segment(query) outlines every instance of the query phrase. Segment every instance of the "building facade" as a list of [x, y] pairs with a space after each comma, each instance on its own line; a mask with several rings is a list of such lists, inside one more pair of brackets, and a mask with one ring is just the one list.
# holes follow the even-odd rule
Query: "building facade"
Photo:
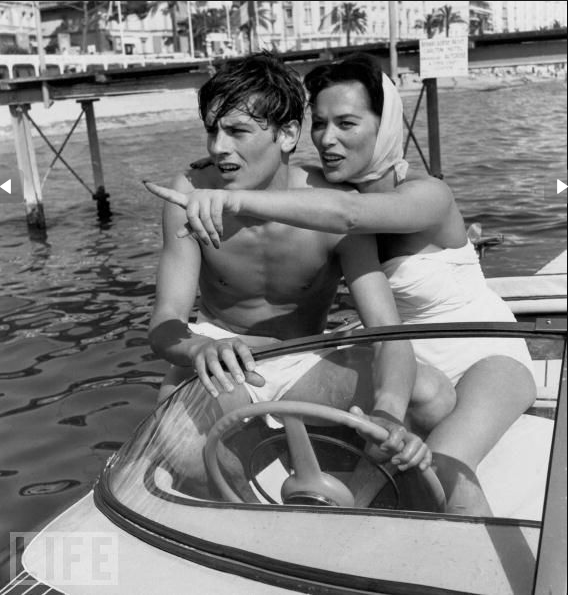
[[[182, 1], [175, 4], [180, 53], [187, 54], [191, 46], [187, 29], [188, 9], [192, 13], [196, 36], [200, 36], [200, 47], [207, 56], [243, 54], [250, 49], [303, 50], [347, 45], [348, 40], [353, 46], [389, 40], [389, 1], [361, 1], [352, 3], [365, 18], [353, 18], [360, 25], [347, 32], [346, 21], [341, 15], [347, 3], [334, 0], [262, 0], [257, 2], [219, 1]], [[67, 54], [89, 53], [170, 54], [174, 51], [172, 21], [167, 2], [152, 3], [153, 9], [142, 18], [136, 14], [123, 15], [122, 22], [117, 17], [117, 2], [99, 3], [97, 9], [85, 14], [86, 3], [41, 1], [39, 5], [41, 12], [43, 43], [48, 53]], [[567, 1], [530, 2], [526, 1], [487, 1], [410, 0], [395, 2], [396, 38], [401, 40], [422, 38], [440, 35], [459, 36], [473, 34], [509, 32], [567, 26]], [[37, 52], [36, 27], [32, 1], [0, 2], [0, 53]], [[216, 26], [211, 26], [211, 20], [197, 18], [212, 10], [219, 11]], [[431, 27], [432, 16], [438, 14], [441, 9], [448, 19]]]
[[33, 2], [30, 1], [26, 2], [0, 2], [0, 53], [24, 53], [33, 51], [37, 49], [36, 36], [36, 24], [34, 14]]
[[[463, 36], [464, 35], [536, 30], [556, 26], [567, 27], [567, 1], [532, 2], [528, 1], [486, 1], [436, 0], [414, 1], [396, 1], [396, 39], [418, 39], [430, 36], [426, 26], [427, 17], [442, 9], [450, 20], [446, 29], [445, 22], [434, 30], [433, 35]], [[261, 1], [255, 3], [260, 16], [258, 30], [258, 44], [264, 48], [274, 47], [280, 50], [308, 49], [346, 45], [347, 35], [337, 24], [336, 14], [344, 3], [330, 0], [317, 1], [311, 0], [277, 2]], [[389, 1], [359, 1], [354, 4], [366, 14], [365, 32], [353, 31], [350, 36], [351, 46], [389, 40]], [[246, 11], [241, 10], [241, 14], [246, 18]]]
[[534, 30], [556, 27], [567, 27], [567, 1], [532, 2], [524, 1], [495, 1], [490, 3], [493, 9], [494, 29], [495, 33]]
[[[118, 18], [117, 3], [102, 4], [86, 13], [83, 9], [86, 4], [74, 2], [40, 2], [42, 29], [47, 51], [51, 53], [122, 53], [123, 45], [125, 54], [151, 54], [173, 52], [171, 19], [167, 10], [167, 2], [154, 5], [154, 9], [142, 17], [135, 14], [121, 15], [122, 19]], [[187, 18], [186, 3], [178, 3], [181, 14], [180, 18]], [[188, 51], [186, 44], [183, 50]]]

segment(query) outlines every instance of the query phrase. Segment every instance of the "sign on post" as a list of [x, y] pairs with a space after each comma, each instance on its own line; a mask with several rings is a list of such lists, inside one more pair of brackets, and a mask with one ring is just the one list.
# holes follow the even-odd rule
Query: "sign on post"
[[421, 79], [447, 77], [468, 76], [468, 37], [452, 37], [428, 39], [420, 39], [420, 75]]

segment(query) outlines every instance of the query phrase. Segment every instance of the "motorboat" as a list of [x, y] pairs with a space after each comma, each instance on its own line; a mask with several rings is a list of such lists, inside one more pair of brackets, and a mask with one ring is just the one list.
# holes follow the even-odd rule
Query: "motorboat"
[[[566, 590], [566, 317], [537, 316], [531, 322], [406, 325], [359, 330], [344, 330], [280, 343], [256, 351], [258, 363], [276, 363], [283, 358], [314, 358], [318, 361], [292, 384], [280, 401], [244, 405], [202, 427], [194, 421], [209, 414], [198, 409], [207, 397], [197, 377], [186, 380], [140, 424], [132, 437], [109, 460], [92, 492], [65, 511], [27, 544], [22, 560], [25, 571], [1, 593], [37, 593], [146, 595], [183, 593], [272, 595], [290, 593], [330, 594], [447, 595], [561, 595]], [[380, 428], [346, 411], [318, 404], [325, 390], [355, 399], [372, 391], [371, 364], [376, 343], [417, 338], [428, 340], [473, 340], [483, 336], [498, 341], [505, 337], [527, 342], [535, 367], [539, 395], [536, 404], [516, 421], [482, 463], [477, 474], [495, 516], [456, 515], [446, 513], [444, 492], [433, 470], [401, 472], [368, 456], [363, 435], [379, 443], [385, 437]], [[353, 482], [362, 464], [371, 469], [367, 482]], [[195, 475], [196, 452], [204, 462], [205, 478]], [[358, 490], [371, 494], [362, 500]]]

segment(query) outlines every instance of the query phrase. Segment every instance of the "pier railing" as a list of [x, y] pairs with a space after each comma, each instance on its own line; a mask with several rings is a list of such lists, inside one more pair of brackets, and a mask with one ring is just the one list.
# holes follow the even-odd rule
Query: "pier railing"
[[[142, 54], [124, 55], [108, 53], [100, 54], [86, 54], [68, 55], [50, 54], [46, 56], [46, 65], [45, 75], [52, 76], [74, 73], [86, 73], [116, 69], [174, 64], [193, 62], [197, 64], [209, 62], [203, 59], [193, 60], [186, 54], [182, 53], [162, 54]], [[40, 62], [38, 54], [0, 54], [0, 79], [16, 79], [40, 76]]]

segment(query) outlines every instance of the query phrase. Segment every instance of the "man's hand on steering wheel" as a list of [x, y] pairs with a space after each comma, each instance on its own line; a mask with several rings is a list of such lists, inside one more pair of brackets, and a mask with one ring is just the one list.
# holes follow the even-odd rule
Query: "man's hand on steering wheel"
[[418, 466], [419, 470], [425, 470], [431, 465], [432, 455], [429, 448], [420, 437], [406, 429], [400, 421], [382, 411], [373, 411], [367, 416], [359, 407], [355, 406], [350, 409], [351, 413], [368, 420], [385, 429], [389, 432], [389, 437], [380, 446], [371, 441], [371, 436], [366, 435], [364, 431], [359, 432], [368, 442], [365, 450], [373, 459], [382, 462], [388, 460], [402, 471]]

